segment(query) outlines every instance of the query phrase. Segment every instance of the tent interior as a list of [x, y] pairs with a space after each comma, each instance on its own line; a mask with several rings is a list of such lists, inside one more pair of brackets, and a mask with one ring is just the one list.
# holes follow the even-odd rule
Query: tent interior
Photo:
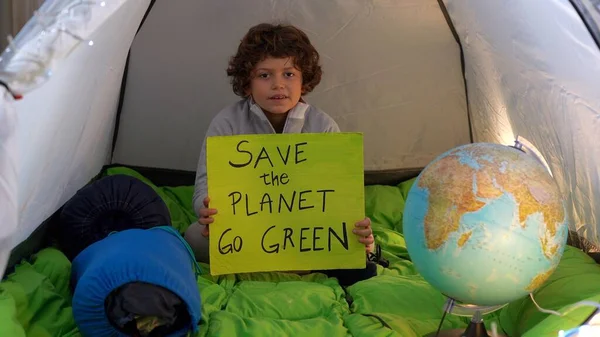
[[[376, 241], [389, 265], [377, 265], [379, 275], [346, 288], [319, 273], [306, 276], [263, 273], [214, 277], [204, 272], [197, 281], [202, 303], [198, 336], [268, 335], [389, 336], [423, 336], [436, 330], [442, 319], [446, 298], [421, 277], [410, 261], [402, 233], [402, 211], [410, 185], [425, 166], [441, 154], [463, 144], [482, 142], [519, 146], [546, 165], [564, 197], [569, 223], [569, 241], [557, 270], [531, 297], [523, 297], [483, 317], [507, 336], [552, 336], [582, 324], [595, 308], [581, 308], [562, 316], [549, 314], [538, 307], [561, 312], [583, 300], [600, 302], [600, 268], [596, 261], [596, 247], [600, 247], [600, 144], [600, 0], [399, 0], [276, 0], [169, 0], [112, 0], [100, 1], [46, 0], [0, 56], [0, 209], [3, 220], [0, 224], [0, 322], [0, 336], [79, 336], [72, 309], [71, 262], [55, 244], [55, 228], [60, 226], [60, 210], [79, 190], [101, 176], [124, 174], [138, 178], [155, 189], [170, 210], [172, 226], [181, 233], [196, 220], [191, 198], [200, 149], [211, 119], [224, 107], [239, 99], [232, 91], [225, 70], [243, 35], [252, 26], [261, 22], [290, 22], [305, 31], [319, 52], [324, 72], [321, 83], [305, 99], [331, 116], [345, 132], [364, 133], [365, 212], [372, 220]], [[470, 318], [448, 314], [443, 320], [442, 328], [465, 328]]]

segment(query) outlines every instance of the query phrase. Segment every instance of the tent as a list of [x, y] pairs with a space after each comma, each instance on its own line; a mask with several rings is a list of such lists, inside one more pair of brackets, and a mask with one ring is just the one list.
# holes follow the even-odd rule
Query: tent
[[[600, 130], [600, 1], [596, 0], [439, 0], [366, 1], [362, 0], [304, 1], [109, 0], [101, 1], [47, 0], [0, 57], [0, 214], [0, 269], [6, 277], [15, 272], [15, 265], [44, 249], [52, 217], [75, 193], [106, 169], [131, 169], [159, 189], [192, 184], [202, 140], [211, 118], [224, 106], [236, 99], [225, 75], [226, 62], [249, 27], [263, 21], [287, 21], [305, 30], [323, 57], [324, 79], [306, 99], [331, 115], [344, 131], [363, 131], [365, 139], [365, 182], [370, 193], [395, 188], [417, 175], [432, 159], [449, 149], [473, 141], [517, 145], [546, 164], [567, 200], [571, 244], [591, 256], [599, 245], [600, 147], [596, 141]], [[572, 288], [568, 300], [545, 303], [556, 308], [600, 293]], [[524, 333], [545, 318], [530, 310]], [[412, 321], [413, 331], [430, 330], [440, 320], [429, 317], [425, 327]], [[600, 271], [585, 262], [589, 278], [599, 279]], [[357, 331], [372, 323], [356, 319], [349, 324]], [[384, 194], [369, 194], [375, 198], [386, 198]]]

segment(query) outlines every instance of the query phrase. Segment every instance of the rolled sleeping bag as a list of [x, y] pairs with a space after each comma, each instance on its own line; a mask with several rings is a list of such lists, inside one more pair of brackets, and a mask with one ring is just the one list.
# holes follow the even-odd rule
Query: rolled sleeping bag
[[201, 317], [201, 301], [196, 279], [199, 268], [189, 247], [183, 238], [171, 227], [160, 227], [149, 229], [131, 229], [114, 233], [84, 249], [73, 261], [71, 280], [74, 291], [72, 303], [73, 316], [82, 336], [106, 337], [111, 336], [164, 336], [169, 337], [186, 336], [189, 331], [197, 332]]
[[79, 190], [63, 207], [61, 211], [57, 238], [62, 251], [71, 261], [84, 249], [93, 243], [105, 238], [112, 232], [135, 228], [151, 228], [157, 226], [171, 225], [170, 212], [162, 198], [148, 185], [139, 179], [125, 175], [113, 175], [104, 177]]

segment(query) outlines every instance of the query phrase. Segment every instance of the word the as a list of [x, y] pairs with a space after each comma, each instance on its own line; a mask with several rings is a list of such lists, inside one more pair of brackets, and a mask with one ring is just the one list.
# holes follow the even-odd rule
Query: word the
[[264, 184], [268, 186], [269, 185], [277, 186], [281, 185], [285, 185], [289, 182], [289, 178], [287, 174], [288, 173], [283, 173], [280, 175], [275, 174], [272, 170], [269, 175], [269, 173], [265, 173], [260, 176], [263, 180]]

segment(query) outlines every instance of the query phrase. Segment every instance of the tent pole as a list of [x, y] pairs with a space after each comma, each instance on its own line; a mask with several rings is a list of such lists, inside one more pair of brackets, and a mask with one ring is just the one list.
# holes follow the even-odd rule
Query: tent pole
[[467, 83], [465, 72], [466, 66], [465, 64], [464, 53], [460, 38], [455, 28], [451, 18], [443, 1], [444, 0], [438, 0], [438, 4], [455, 39], [459, 47], [460, 53], [461, 68], [464, 85], [465, 93], [466, 104], [468, 124], [469, 128], [469, 132], [470, 142], [474, 142], [474, 141], [471, 110], [470, 109], [469, 97]]

